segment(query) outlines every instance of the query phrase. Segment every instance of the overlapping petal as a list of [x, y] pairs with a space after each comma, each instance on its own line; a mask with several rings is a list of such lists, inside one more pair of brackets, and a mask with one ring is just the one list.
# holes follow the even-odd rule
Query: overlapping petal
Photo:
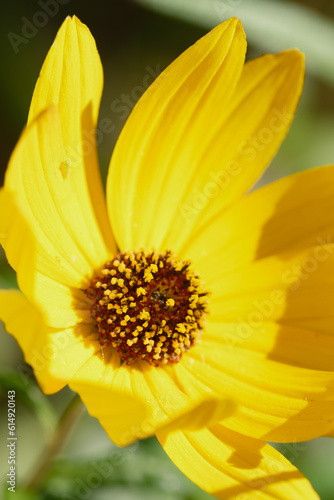
[[286, 459], [272, 447], [264, 442], [231, 431], [218, 424], [196, 432], [186, 432], [178, 431], [168, 434], [158, 433], [158, 437], [166, 452], [177, 466], [194, 482], [206, 491], [218, 498], [226, 500], [244, 500], [249, 498], [263, 500], [315, 500], [319, 498], [303, 475]]
[[[193, 349], [180, 365], [174, 367], [179, 383], [187, 394], [194, 395], [208, 391], [234, 398], [237, 406], [236, 412], [224, 421], [226, 426], [238, 432], [265, 440], [282, 442], [301, 441], [321, 436], [333, 428], [334, 402], [334, 378], [333, 371], [323, 371], [299, 366], [292, 353], [285, 355], [279, 347], [277, 355], [275, 343], [279, 346], [281, 336], [286, 336], [291, 332], [272, 327], [268, 329], [273, 346], [257, 341], [251, 350], [251, 336], [267, 335], [267, 326], [264, 322], [260, 327], [248, 330], [250, 325], [230, 325], [218, 324], [208, 328], [208, 335], [204, 338], [200, 347]], [[249, 336], [248, 346], [240, 340], [240, 335]], [[334, 344], [330, 340], [327, 345]]]
[[[245, 65], [244, 70], [240, 71], [244, 53], [244, 41], [238, 25], [228, 21], [215, 29], [174, 62], [157, 80], [138, 103], [124, 128], [111, 161], [108, 184], [108, 205], [115, 232], [121, 248], [136, 248], [141, 246], [169, 248], [179, 251], [196, 229], [245, 193], [252, 185], [276, 152], [290, 125], [301, 92], [304, 72], [303, 57], [298, 51], [289, 51], [273, 56], [265, 56]], [[210, 41], [213, 46], [210, 53], [211, 66], [208, 67], [208, 56], [199, 58], [198, 51], [205, 52]], [[182, 66], [182, 77], [180, 67], [184, 56], [190, 60]], [[191, 68], [191, 73], [184, 77], [184, 67]], [[224, 58], [222, 52], [227, 44], [229, 48]], [[128, 146], [130, 139], [133, 148], [129, 154]], [[178, 80], [177, 92], [173, 81]], [[237, 62], [231, 67], [232, 57]], [[145, 198], [139, 195], [145, 189]], [[127, 190], [118, 189], [125, 184]], [[216, 39], [221, 32], [219, 45]], [[201, 74], [193, 81], [199, 70]]]
[[120, 248], [138, 248], [142, 246], [161, 248], [164, 237], [171, 229], [170, 225], [187, 183], [196, 172], [197, 160], [202, 150], [208, 145], [227, 114], [228, 108], [243, 67], [246, 47], [245, 35], [239, 21], [232, 19], [218, 26], [186, 51], [161, 74], [136, 105], [122, 131], [111, 160], [107, 184], [107, 203], [113, 229]]
[[203, 136], [210, 138], [202, 151], [194, 137], [193, 147], [197, 150], [195, 175], [188, 181], [186, 177], [183, 183], [186, 187], [177, 207], [164, 240], [164, 247], [172, 245], [178, 252], [198, 228], [205, 227], [214, 218], [247, 192], [261, 175], [277, 151], [286, 134], [293, 119], [295, 110], [302, 90], [304, 75], [304, 57], [300, 52], [293, 50], [273, 55], [266, 55], [245, 64], [240, 78], [226, 111], [226, 115], [212, 116], [212, 120], [218, 123], [217, 130], [210, 125], [210, 133], [203, 130]]

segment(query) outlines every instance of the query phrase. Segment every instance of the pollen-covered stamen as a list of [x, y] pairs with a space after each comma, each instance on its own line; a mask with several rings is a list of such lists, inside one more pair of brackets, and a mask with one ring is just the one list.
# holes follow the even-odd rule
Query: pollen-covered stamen
[[113, 261], [107, 262], [96, 278], [92, 280], [85, 293], [92, 301], [91, 312], [96, 322], [98, 338], [101, 345], [115, 347], [121, 359], [130, 365], [138, 359], [143, 359], [155, 366], [169, 361], [178, 362], [184, 352], [194, 345], [200, 336], [207, 307], [207, 292], [202, 290], [199, 277], [190, 268], [190, 261], [177, 261], [169, 250], [163, 253], [141, 251], [119, 253]]

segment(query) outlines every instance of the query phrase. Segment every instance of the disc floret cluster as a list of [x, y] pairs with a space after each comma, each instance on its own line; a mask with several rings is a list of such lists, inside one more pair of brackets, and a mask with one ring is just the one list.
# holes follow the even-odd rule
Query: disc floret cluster
[[155, 366], [169, 362], [179, 362], [183, 354], [198, 342], [207, 310], [207, 292], [202, 289], [200, 278], [191, 268], [191, 262], [177, 260], [169, 250], [162, 253], [141, 250], [120, 253], [111, 261], [107, 262], [91, 282], [85, 293], [92, 302], [91, 313], [95, 321], [98, 338], [102, 346], [115, 348], [123, 362], [132, 365], [140, 358]]

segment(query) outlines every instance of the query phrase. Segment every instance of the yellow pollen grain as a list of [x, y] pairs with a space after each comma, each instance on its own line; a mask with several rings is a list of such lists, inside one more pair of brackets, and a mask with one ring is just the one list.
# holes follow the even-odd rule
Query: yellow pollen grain
[[142, 295], [146, 295], [147, 292], [146, 291], [143, 287], [139, 287], [138, 289], [137, 287], [136, 293], [138, 297]]
[[171, 307], [175, 305], [175, 300], [171, 298], [169, 298], [168, 300], [167, 298], [166, 305], [169, 307]]
[[176, 327], [176, 330], [180, 332], [180, 333], [184, 333], [186, 332], [186, 328], [184, 323], [178, 323]]
[[118, 271], [121, 273], [123, 273], [126, 268], [125, 264], [124, 263], [120, 263], [118, 267]]
[[114, 285], [117, 283], [117, 279], [118, 278], [114, 277], [112, 278], [111, 279], [111, 284]]
[[146, 269], [144, 273], [144, 280], [149, 283], [150, 282], [153, 280], [153, 275], [149, 269]]
[[139, 316], [138, 314], [139, 319], [144, 320], [148, 320], [150, 319], [150, 315], [149, 311], [145, 310], [142, 310], [139, 314]]

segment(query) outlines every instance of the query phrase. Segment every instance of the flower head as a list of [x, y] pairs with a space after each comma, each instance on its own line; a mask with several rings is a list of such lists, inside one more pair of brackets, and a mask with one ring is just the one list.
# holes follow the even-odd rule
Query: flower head
[[304, 69], [302, 55], [296, 50], [265, 56], [244, 64], [246, 41], [240, 22], [233, 18], [218, 26], [170, 65], [140, 99], [125, 125], [112, 156], [107, 183], [107, 209], [100, 180], [95, 144], [84, 142], [96, 126], [102, 87], [102, 69], [93, 38], [76, 17], [65, 20], [45, 61], [34, 92], [27, 125], [12, 156], [1, 195], [1, 240], [22, 291], [1, 291], [0, 313], [8, 330], [16, 337], [44, 392], [53, 393], [67, 384], [80, 395], [90, 413], [98, 418], [112, 440], [119, 446], [156, 433], [172, 460], [194, 481], [219, 498], [318, 498], [302, 475], [265, 441], [299, 441], [323, 435], [333, 429], [333, 276], [333, 212], [334, 170], [331, 166], [304, 172], [245, 195], [275, 154], [291, 123], [302, 88]]

